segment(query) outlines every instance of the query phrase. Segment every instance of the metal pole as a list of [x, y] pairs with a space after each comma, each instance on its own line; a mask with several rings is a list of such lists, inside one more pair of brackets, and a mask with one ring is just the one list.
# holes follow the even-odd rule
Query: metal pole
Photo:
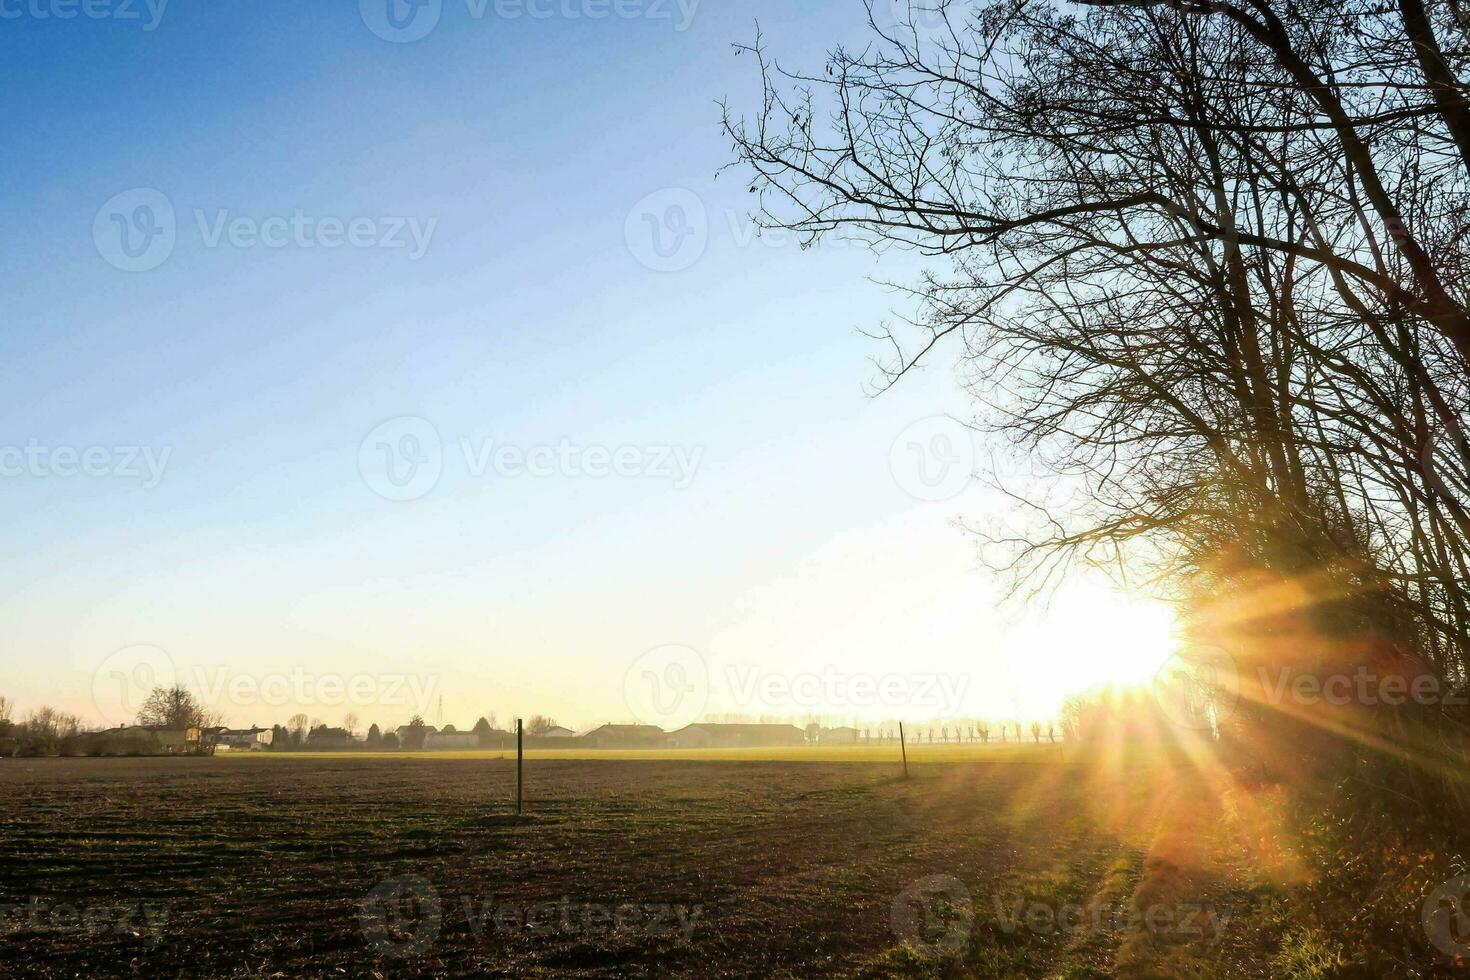
[[518, 816], [522, 813], [523, 765], [523, 733], [522, 720], [518, 718], [516, 724], [517, 752], [516, 785], [516, 812]]

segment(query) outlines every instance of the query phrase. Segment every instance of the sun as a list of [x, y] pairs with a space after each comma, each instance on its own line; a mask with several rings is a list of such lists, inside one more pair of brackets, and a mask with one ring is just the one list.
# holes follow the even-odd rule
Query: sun
[[1163, 602], [1130, 596], [1105, 584], [1081, 582], [1062, 587], [1025, 633], [1025, 646], [1013, 656], [1013, 667], [1027, 692], [1025, 699], [1038, 711], [1057, 711], [1069, 696], [1105, 687], [1126, 687], [1148, 685], [1177, 649], [1177, 624], [1173, 609]]

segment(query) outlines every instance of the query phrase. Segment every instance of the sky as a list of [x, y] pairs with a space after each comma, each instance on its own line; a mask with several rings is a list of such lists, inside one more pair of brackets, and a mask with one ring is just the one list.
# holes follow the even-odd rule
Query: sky
[[1167, 632], [1162, 613], [1079, 582], [1045, 609], [997, 608], [998, 587], [957, 522], [1004, 517], [1005, 505], [969, 476], [989, 447], [958, 423], [974, 413], [946, 358], [874, 399], [869, 330], [903, 306], [889, 282], [917, 274], [918, 259], [755, 236], [717, 104], [753, 105], [755, 66], [731, 48], [760, 30], [783, 63], [817, 65], [830, 46], [862, 37], [861, 4], [764, 0], [368, 0], [312, 5], [284, 1], [0, 0], [0, 115], [11, 138], [0, 161], [0, 351], [7, 376], [0, 414], [0, 692], [26, 710], [50, 703], [93, 724], [126, 722], [154, 681], [189, 685], [231, 724], [271, 724], [294, 714], [400, 725], [412, 714], [466, 728], [482, 715], [549, 714], [573, 727], [633, 719], [670, 726], [714, 715], [862, 719], [1039, 716], [1056, 709], [1056, 674], [1131, 636]]

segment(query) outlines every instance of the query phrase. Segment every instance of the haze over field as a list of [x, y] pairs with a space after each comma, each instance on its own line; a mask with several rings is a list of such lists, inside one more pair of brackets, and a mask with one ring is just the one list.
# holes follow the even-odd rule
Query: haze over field
[[[0, 566], [0, 628], [9, 694], [25, 708], [47, 702], [95, 723], [124, 721], [93, 695], [94, 675], [117, 650], [141, 644], [162, 649], [192, 687], [227, 691], [237, 679], [414, 677], [444, 699], [444, 721], [535, 710], [586, 722], [624, 718], [623, 674], [646, 649], [683, 643], [713, 664], [712, 712], [884, 716], [884, 705], [753, 703], [724, 682], [731, 671], [799, 677], [832, 669], [879, 678], [898, 672], [946, 676], [963, 695], [957, 715], [1053, 715], [1061, 698], [1049, 680], [1077, 660], [1078, 624], [1097, 619], [1104, 642], [1135, 632], [1108, 617], [1093, 584], [1046, 613], [997, 613], [973, 543], [952, 521], [1004, 516], [1014, 505], [964, 478], [995, 449], [943, 420], [973, 411], [944, 369], [875, 401], [864, 390], [873, 343], [858, 332], [908, 300], [881, 284], [918, 263], [835, 244], [802, 253], [791, 236], [756, 237], [743, 183], [716, 171], [729, 158], [714, 102], [750, 91], [755, 78], [729, 45], [757, 19], [794, 51], [813, 50], [864, 27], [856, 5], [701, 4], [665, 19], [472, 18], [450, 3], [431, 34], [412, 44], [385, 43], [350, 6], [317, 11], [280, 3], [165, 6], [158, 21], [17, 18], [0, 31], [0, 55], [11, 68], [5, 117], [13, 132], [45, 131], [0, 159], [8, 315], [2, 344], [12, 386], [0, 412], [7, 522]], [[305, 697], [223, 696], [218, 706], [237, 725], [308, 712], [334, 720], [345, 710], [311, 680]], [[167, 256], [130, 259], [113, 244], [140, 204], [174, 213]], [[394, 488], [410, 471], [403, 438], [421, 436], [436, 460], [433, 484]], [[399, 723], [425, 703], [350, 706], [366, 719]], [[668, 206], [691, 202], [688, 243], [662, 225]], [[54, 454], [105, 449], [94, 475]], [[622, 477], [595, 455], [630, 452]], [[362, 248], [347, 241], [353, 219], [366, 220]]]

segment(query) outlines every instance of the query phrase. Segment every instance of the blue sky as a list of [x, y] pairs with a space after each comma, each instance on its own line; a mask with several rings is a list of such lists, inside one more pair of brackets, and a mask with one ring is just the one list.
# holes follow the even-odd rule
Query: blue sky
[[[889, 453], [906, 428], [931, 416], [970, 412], [944, 361], [879, 400], [864, 396], [873, 346], [857, 332], [885, 318], [897, 298], [870, 278], [912, 275], [913, 260], [751, 239], [740, 173], [716, 174], [730, 158], [715, 101], [750, 102], [755, 67], [730, 49], [760, 26], [783, 59], [814, 65], [831, 44], [860, 35], [859, 3], [701, 2], [684, 31], [677, 3], [640, 0], [642, 17], [567, 17], [599, 0], [557, 0], [552, 17], [504, 16], [447, 0], [426, 37], [396, 44], [370, 30], [371, 3], [195, 2], [92, 4], [97, 17], [58, 18], [67, 0], [0, 3], [1, 115], [11, 140], [0, 162], [6, 395], [0, 403], [0, 446], [99, 453], [99, 476], [71, 475], [59, 461], [0, 476], [6, 515], [0, 561], [0, 689], [27, 707], [53, 702], [92, 720], [118, 720], [119, 704], [99, 703], [97, 673], [136, 646], [160, 651], [184, 680], [295, 675], [430, 677], [447, 721], [470, 722], [487, 711], [553, 711], [572, 724], [627, 717], [625, 675], [644, 650], [679, 643], [719, 666], [738, 662], [769, 671], [876, 670], [901, 645], [907, 669], [976, 677], [967, 711], [1035, 696], [998, 677], [1011, 654], [969, 542], [950, 522], [999, 506], [973, 485], [935, 501], [917, 500], [894, 475]], [[386, 421], [426, 420], [442, 448], [438, 481], [414, 500], [385, 500], [361, 466], [365, 440]], [[476, 453], [499, 446], [631, 449], [634, 476], [473, 472]], [[155, 267], [131, 272], [107, 232], [162, 199], [174, 214], [172, 244]], [[670, 271], [636, 233], [692, 200], [706, 217], [705, 246], [674, 254]], [[235, 723], [276, 720], [297, 709], [334, 722], [348, 709], [309, 691], [286, 706], [233, 695], [218, 706]], [[659, 472], [657, 456], [677, 449], [698, 462], [686, 486]], [[123, 464], [132, 446], [167, 460], [155, 485]], [[332, 247], [322, 219], [360, 223], [363, 244]], [[715, 689], [708, 710], [793, 715], [785, 706], [732, 704]], [[256, 239], [295, 220], [313, 229], [270, 248]], [[396, 723], [404, 705], [357, 705], [360, 717]]]

